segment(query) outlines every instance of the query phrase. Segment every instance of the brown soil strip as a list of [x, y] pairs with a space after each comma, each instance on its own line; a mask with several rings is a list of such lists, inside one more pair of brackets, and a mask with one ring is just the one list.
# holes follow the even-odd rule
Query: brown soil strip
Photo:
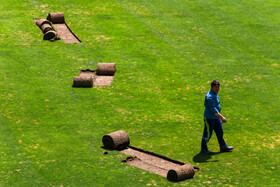
[[[37, 26], [40, 27], [40, 28], [44, 34], [51, 30], [53, 30], [55, 29], [62, 40], [63, 40], [67, 43], [80, 43], [81, 41], [70, 29], [65, 21], [64, 13], [49, 13], [47, 17], [47, 19], [34, 19], [34, 22], [35, 20]], [[51, 28], [46, 29], [47, 26], [46, 25], [47, 24], [54, 27], [54, 29], [49, 29]], [[46, 37], [43, 38], [49, 40], [50, 36], [50, 34]], [[46, 26], [42, 27], [44, 25]], [[52, 37], [53, 35], [53, 34], [51, 35]]]
[[75, 76], [73, 82], [73, 87], [89, 87], [83, 85], [89, 85], [89, 78], [83, 78], [84, 76], [88, 77], [89, 76], [91, 77], [93, 81], [93, 85], [91, 87], [94, 85], [95, 86], [110, 86], [113, 80], [115, 72], [116, 72], [116, 64], [114, 63], [98, 63], [98, 65], [97, 70], [89, 70], [91, 69], [81, 70], [79, 76]]
[[47, 17], [47, 19], [53, 23], [53, 25], [59, 34], [61, 39], [65, 41], [67, 43], [79, 43], [81, 42], [78, 37], [74, 34], [68, 26], [66, 22], [65, 21], [64, 13], [49, 13]]
[[112, 76], [96, 76], [94, 80], [94, 86], [110, 86], [112, 82], [114, 77]]
[[197, 169], [190, 164], [186, 164], [182, 162], [176, 161], [161, 155], [151, 152], [140, 149], [129, 145], [130, 139], [127, 133], [123, 129], [103, 136], [102, 141], [105, 148], [112, 150], [118, 150], [127, 155], [131, 155], [127, 159], [122, 161], [123, 162], [135, 167], [166, 177], [169, 181], [179, 181], [188, 179], [193, 177], [195, 173], [195, 169]]
[[161, 176], [166, 177], [167, 177], [167, 173], [169, 171], [163, 168], [158, 167], [154, 165], [152, 165], [148, 163], [146, 163], [142, 160], [137, 157], [129, 157], [124, 161], [122, 161], [132, 166], [145, 170], [149, 172], [154, 173]]
[[[148, 154], [147, 152], [138, 150], [140, 149], [135, 149], [132, 147], [130, 147], [120, 151], [121, 152], [127, 155], [130, 155], [136, 157], [136, 159], [128, 160], [127, 159], [126, 163], [135, 167], [137, 167], [153, 173], [155, 173], [162, 176], [167, 177], [167, 175], [168, 171], [174, 168], [177, 168], [178, 166], [179, 165], [169, 160], [156, 156], [156, 154]], [[180, 167], [183, 164], [179, 164]]]
[[78, 38], [70, 29], [67, 25], [66, 23], [59, 23], [57, 24], [53, 24], [53, 25], [57, 31], [61, 39], [65, 41], [65, 43], [79, 43], [81, 42]]

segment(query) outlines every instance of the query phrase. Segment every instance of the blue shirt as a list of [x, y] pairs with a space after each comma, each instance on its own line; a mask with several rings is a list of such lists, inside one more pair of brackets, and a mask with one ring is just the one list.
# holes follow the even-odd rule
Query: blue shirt
[[220, 100], [218, 94], [214, 93], [211, 89], [207, 94], [206, 93], [204, 105], [205, 106], [204, 117], [208, 118], [209, 119], [219, 119], [219, 117], [215, 116], [214, 113], [220, 113], [221, 109]]

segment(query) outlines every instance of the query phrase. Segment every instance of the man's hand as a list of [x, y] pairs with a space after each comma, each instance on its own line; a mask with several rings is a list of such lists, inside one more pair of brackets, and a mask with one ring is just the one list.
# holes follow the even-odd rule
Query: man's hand
[[223, 123], [226, 123], [227, 121], [225, 117], [222, 117], [221, 120]]
[[213, 114], [220, 118], [223, 123], [226, 123], [227, 122], [226, 118], [219, 113], [217, 113]]

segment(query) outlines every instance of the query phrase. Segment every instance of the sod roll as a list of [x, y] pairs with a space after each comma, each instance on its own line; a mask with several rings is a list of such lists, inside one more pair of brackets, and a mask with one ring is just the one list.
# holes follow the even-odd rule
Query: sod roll
[[54, 30], [49, 30], [51, 31], [47, 31], [44, 35], [43, 39], [46, 40], [51, 40], [56, 38], [57, 34]]
[[54, 30], [52, 26], [48, 24], [43, 24], [41, 27], [41, 29], [44, 34], [49, 31]]
[[123, 149], [129, 146], [130, 140], [128, 135], [125, 131], [121, 130], [115, 132], [113, 132], [109, 134], [103, 136], [102, 140], [104, 147], [112, 150], [115, 149]]
[[65, 20], [64, 13], [49, 13], [47, 17], [48, 20], [55, 24], [58, 23], [65, 23]]
[[111, 75], [111, 76], [115, 74], [116, 70], [116, 64], [114, 63], [98, 63], [97, 70], [97, 75]]
[[167, 174], [167, 179], [171, 181], [179, 181], [188, 179], [193, 177], [195, 173], [194, 168], [191, 164], [184, 164], [186, 165], [178, 166], [177, 168], [169, 170]]
[[73, 81], [73, 87], [92, 87], [93, 85], [93, 77], [91, 76], [74, 76]]
[[40, 29], [42, 25], [46, 24], [51, 25], [51, 22], [49, 20], [45, 19], [40, 19], [36, 21], [36, 25], [40, 27]]

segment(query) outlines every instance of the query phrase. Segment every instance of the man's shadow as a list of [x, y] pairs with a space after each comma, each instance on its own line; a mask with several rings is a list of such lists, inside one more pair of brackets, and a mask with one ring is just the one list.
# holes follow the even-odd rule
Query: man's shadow
[[195, 156], [193, 157], [193, 161], [197, 163], [210, 162], [218, 162], [218, 160], [217, 160], [207, 161], [212, 158], [213, 155], [219, 154], [222, 152], [214, 152], [211, 154], [200, 153], [202, 152], [199, 153]]

